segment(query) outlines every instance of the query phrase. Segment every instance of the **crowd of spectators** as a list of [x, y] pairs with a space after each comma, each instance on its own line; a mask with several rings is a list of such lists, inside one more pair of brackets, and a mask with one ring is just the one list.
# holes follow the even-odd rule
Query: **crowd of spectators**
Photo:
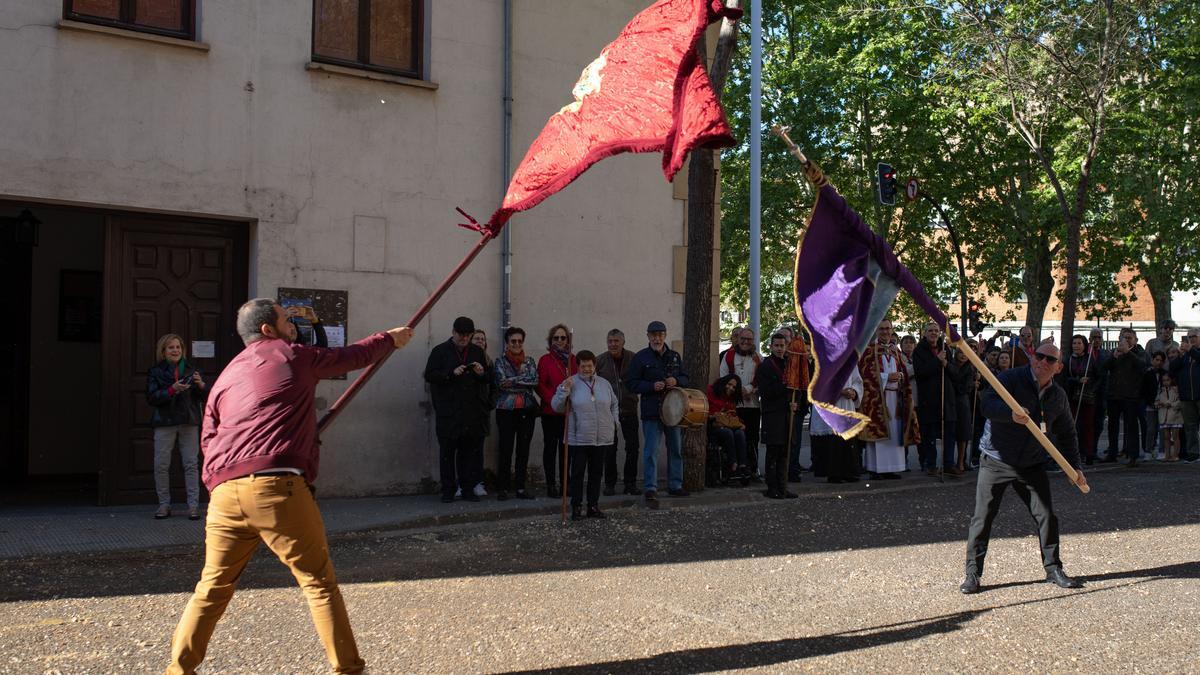
[[[485, 497], [483, 451], [493, 409], [497, 442], [495, 498], [535, 499], [529, 480], [529, 448], [540, 419], [543, 442], [544, 495], [556, 499], [568, 488], [573, 516], [601, 518], [599, 495], [640, 495], [651, 505], [658, 505], [658, 445], [667, 444], [667, 494], [685, 497], [680, 427], [663, 424], [659, 414], [664, 393], [674, 387], [705, 388], [708, 406], [706, 474], [709, 484], [741, 486], [765, 482], [767, 497], [794, 498], [786, 484], [799, 481], [803, 470], [831, 483], [901, 478], [914, 451], [920, 471], [929, 476], [955, 477], [977, 468], [985, 425], [978, 399], [988, 384], [965, 353], [946, 343], [942, 328], [931, 321], [918, 337], [896, 335], [886, 320], [841, 393], [840, 407], [860, 411], [872, 421], [856, 439], [842, 439], [812, 410], [803, 388], [787, 389], [784, 375], [789, 359], [810, 357], [787, 348], [797, 333], [786, 327], [772, 334], [763, 355], [750, 328], [734, 328], [711, 384], [690, 383], [679, 355], [666, 345], [666, 326], [657, 320], [647, 325], [647, 347], [631, 352], [621, 329], [608, 331], [604, 351], [575, 350], [573, 332], [563, 323], [546, 332], [545, 352], [536, 358], [525, 351], [526, 330], [512, 326], [503, 333], [503, 353], [492, 360], [485, 334], [467, 317], [456, 319], [450, 339], [432, 349], [425, 373], [436, 412], [443, 502]], [[1144, 349], [1132, 329], [1122, 329], [1116, 348], [1105, 348], [1100, 331], [1072, 337], [1062, 354], [1063, 367], [1056, 379], [1068, 395], [1084, 463], [1167, 461], [1196, 461], [1200, 395], [1200, 329], [1190, 329], [1179, 344], [1174, 339], [1174, 323], [1167, 323]], [[1039, 343], [1034, 330], [1025, 326], [1015, 336], [1000, 330], [989, 339], [965, 341], [993, 374], [1030, 365]], [[808, 426], [812, 466], [800, 466], [801, 437]], [[1107, 432], [1107, 452], [1099, 453], [1098, 441]]]

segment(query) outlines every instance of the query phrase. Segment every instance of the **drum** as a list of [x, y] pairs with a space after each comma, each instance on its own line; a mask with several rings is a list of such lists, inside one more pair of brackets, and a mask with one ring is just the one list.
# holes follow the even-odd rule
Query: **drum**
[[667, 390], [663, 396], [660, 413], [660, 418], [664, 425], [675, 427], [694, 428], [705, 426], [708, 415], [708, 403], [706, 395], [699, 390], [676, 387]]

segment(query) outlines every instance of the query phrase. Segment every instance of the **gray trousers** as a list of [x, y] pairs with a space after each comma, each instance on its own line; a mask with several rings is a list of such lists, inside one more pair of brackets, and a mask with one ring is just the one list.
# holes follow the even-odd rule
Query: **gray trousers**
[[155, 484], [159, 505], [169, 505], [171, 501], [169, 474], [172, 454], [177, 440], [184, 474], [188, 506], [193, 509], [199, 506], [199, 471], [198, 466], [199, 444], [199, 427], [195, 425], [178, 425], [154, 428], [154, 468]]
[[1184, 425], [1187, 436], [1187, 447], [1183, 449], [1190, 458], [1194, 458], [1200, 456], [1200, 401], [1180, 401], [1184, 421]]

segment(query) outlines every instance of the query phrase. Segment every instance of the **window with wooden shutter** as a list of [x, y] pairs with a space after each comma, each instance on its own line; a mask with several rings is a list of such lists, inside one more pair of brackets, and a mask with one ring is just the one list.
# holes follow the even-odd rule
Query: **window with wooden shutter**
[[424, 24], [424, 0], [313, 0], [313, 60], [418, 78], [422, 77], [423, 36]]
[[64, 0], [64, 18], [68, 19], [191, 40], [195, 40], [195, 8], [197, 0]]

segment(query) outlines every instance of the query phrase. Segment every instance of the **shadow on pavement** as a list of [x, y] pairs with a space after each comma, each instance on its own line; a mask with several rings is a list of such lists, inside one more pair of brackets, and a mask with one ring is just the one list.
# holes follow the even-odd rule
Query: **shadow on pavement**
[[[974, 490], [965, 485], [962, 489], [924, 490], [778, 502], [759, 501], [723, 506], [656, 511], [632, 510], [610, 512], [610, 519], [560, 525], [556, 516], [419, 531], [372, 532], [331, 539], [331, 549], [339, 580], [346, 584], [492, 576], [746, 559], [757, 557], [816, 554], [868, 548], [882, 548], [964, 541], [974, 501]], [[0, 603], [42, 599], [191, 592], [203, 563], [203, 547], [197, 544], [181, 549], [0, 561]], [[1055, 481], [1054, 496], [1064, 535], [1064, 556], [1068, 571], [1094, 581], [1120, 577], [1088, 577], [1087, 570], [1071, 566], [1071, 537], [1079, 534], [1191, 525], [1200, 522], [1200, 503], [1194, 497], [1194, 472], [1110, 472], [1095, 481], [1092, 495], [1081, 495], [1063, 481]], [[262, 546], [239, 582], [241, 588], [295, 587], [290, 573]], [[1033, 556], [1037, 550], [1029, 517], [1014, 495], [1005, 500], [992, 539], [1017, 537]], [[1197, 578], [1196, 563], [1120, 573], [1130, 577], [1153, 576]], [[1145, 508], [1166, 503], [1171, 508]]]
[[[975, 618], [992, 611], [1066, 599], [1143, 583], [1151, 579], [1140, 579], [1118, 585], [999, 605], [827, 635], [675, 651], [643, 658], [531, 670], [511, 671], [504, 675], [548, 675], [552, 674], [599, 675], [616, 672], [661, 673], [696, 673], [775, 666], [797, 660], [838, 654], [954, 632]], [[1174, 576], [1173, 568], [1181, 568], [1193, 579], [1200, 568], [1200, 562], [1159, 568], [1165, 572], [1157, 574], [1158, 570], [1143, 570], [1116, 573], [1102, 577], [1111, 579], [1148, 576]]]

